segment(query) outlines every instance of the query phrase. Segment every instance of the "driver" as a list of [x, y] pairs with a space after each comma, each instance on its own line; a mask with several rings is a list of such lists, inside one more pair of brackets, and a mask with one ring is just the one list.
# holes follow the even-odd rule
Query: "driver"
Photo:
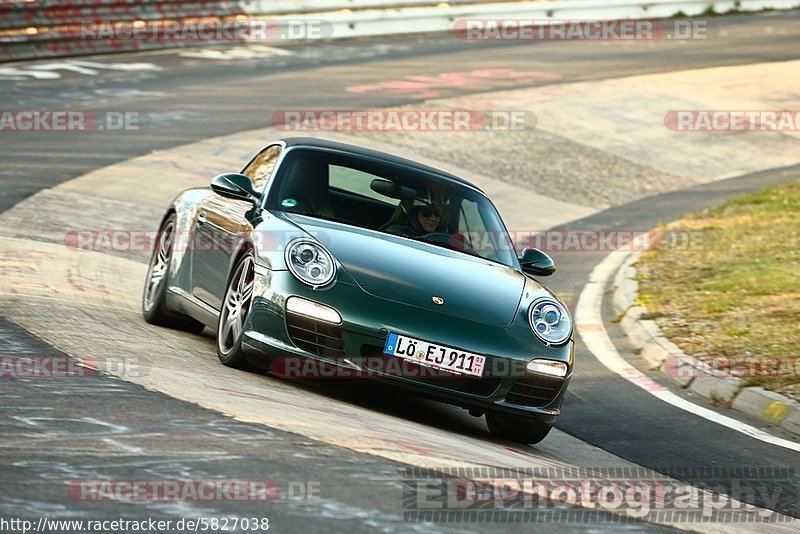
[[441, 206], [436, 203], [426, 203], [422, 205], [415, 205], [410, 207], [407, 212], [408, 216], [406, 222], [397, 222], [387, 227], [385, 231], [393, 234], [416, 237], [431, 233], [436, 232], [441, 220], [442, 213]]
[[415, 213], [417, 217], [417, 221], [424, 231], [424, 233], [430, 233], [435, 232], [440, 222], [442, 213], [441, 208], [438, 204], [433, 204], [426, 206], [418, 206], [412, 210], [412, 217]]

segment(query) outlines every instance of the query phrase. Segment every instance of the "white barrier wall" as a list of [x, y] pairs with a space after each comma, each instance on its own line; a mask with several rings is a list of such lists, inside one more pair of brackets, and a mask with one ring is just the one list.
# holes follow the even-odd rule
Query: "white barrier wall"
[[[84, 27], [92, 22], [137, 24], [141, 28], [154, 28], [168, 20], [181, 25], [202, 20], [219, 25], [235, 20], [265, 18], [276, 21], [286, 19], [322, 22], [326, 29], [322, 37], [329, 39], [395, 34], [451, 31], [458, 20], [471, 18], [557, 20], [610, 20], [672, 17], [679, 12], [689, 16], [701, 15], [711, 8], [718, 14], [733, 10], [748, 11], [793, 9], [800, 7], [800, 0], [564, 0], [521, 2], [450, 0], [446, 2], [427, 0], [280, 0], [204, 1], [176, 0], [169, 1], [89, 0], [35, 0], [19, 2], [0, 2], [0, 61], [132, 51], [207, 44], [221, 42], [212, 40], [192, 41], [165, 38], [145, 39], [87, 38]], [[309, 36], [302, 34], [295, 36], [281, 36], [280, 42], [294, 39], [307, 40]]]

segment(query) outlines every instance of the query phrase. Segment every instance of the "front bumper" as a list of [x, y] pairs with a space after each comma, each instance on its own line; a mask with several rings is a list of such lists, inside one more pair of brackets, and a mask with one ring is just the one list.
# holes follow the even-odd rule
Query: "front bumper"
[[[344, 373], [329, 373], [325, 376], [367, 376], [414, 391], [420, 395], [481, 412], [492, 410], [534, 417], [542, 423], [551, 425], [556, 420], [571, 376], [574, 360], [574, 343], [570, 341], [557, 347], [547, 347], [530, 331], [525, 310], [521, 311], [509, 327], [501, 328], [493, 327], [410, 305], [397, 303], [366, 294], [358, 286], [339, 281], [329, 288], [316, 291], [298, 281], [287, 271], [270, 271], [261, 268], [257, 273], [252, 310], [248, 316], [243, 344], [245, 350], [274, 360], [284, 358], [312, 360], [326, 366], [349, 371]], [[385, 340], [389, 331], [487, 356], [486, 367], [482, 378], [454, 376], [412, 364], [397, 365], [398, 358], [383, 355]], [[286, 313], [286, 299], [297, 296], [335, 308], [343, 318], [340, 325], [306, 323], [310, 320]], [[568, 375], [563, 379], [548, 379], [524, 371], [524, 366], [533, 358], [545, 358], [568, 363]]]

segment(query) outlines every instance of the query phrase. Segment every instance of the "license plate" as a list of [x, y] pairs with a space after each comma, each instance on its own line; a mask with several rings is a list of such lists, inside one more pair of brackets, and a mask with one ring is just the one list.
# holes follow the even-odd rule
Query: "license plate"
[[424, 365], [449, 371], [454, 373], [480, 377], [483, 373], [486, 358], [483, 356], [424, 341], [394, 333], [390, 333], [387, 339], [384, 350], [385, 354], [398, 357]]

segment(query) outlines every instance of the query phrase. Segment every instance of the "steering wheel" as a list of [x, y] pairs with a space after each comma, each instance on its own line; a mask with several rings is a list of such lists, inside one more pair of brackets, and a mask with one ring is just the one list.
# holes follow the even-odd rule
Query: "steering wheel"
[[445, 232], [432, 232], [427, 234], [422, 235], [421, 238], [439, 243], [446, 244], [450, 244], [454, 237]]

